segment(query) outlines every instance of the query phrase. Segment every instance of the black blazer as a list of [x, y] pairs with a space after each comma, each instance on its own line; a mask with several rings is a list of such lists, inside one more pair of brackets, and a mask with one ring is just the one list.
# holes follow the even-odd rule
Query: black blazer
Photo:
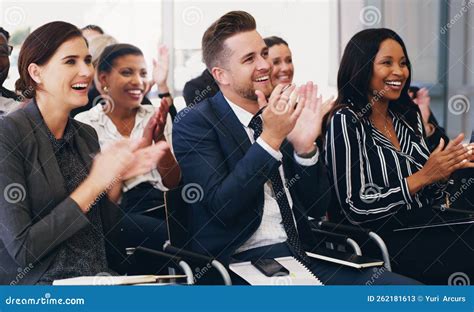
[[185, 102], [187, 106], [193, 106], [207, 98], [213, 97], [216, 93], [220, 91], [219, 87], [215, 81], [213, 77], [206, 68], [199, 77], [194, 78], [186, 83], [183, 89], [183, 95]]
[[[190, 198], [189, 224], [192, 238], [189, 247], [195, 251], [213, 256], [227, 262], [235, 252], [258, 228], [262, 219], [264, 199], [264, 186], [271, 172], [279, 166], [280, 162], [275, 159], [258, 144], [251, 144], [246, 132], [220, 91], [212, 98], [207, 99], [190, 109], [184, 117], [173, 124], [173, 143], [174, 151], [182, 171], [184, 184], [184, 196], [187, 189], [191, 197], [193, 191], [196, 198]], [[298, 225], [299, 233], [303, 242], [313, 246], [315, 242], [307, 221], [309, 215], [317, 218], [323, 215], [326, 209], [324, 196], [329, 196], [329, 184], [322, 160], [313, 166], [307, 167], [300, 166], [294, 159], [292, 145], [285, 141], [281, 149], [283, 156], [283, 166], [294, 205], [293, 209]]]
[[[0, 196], [0, 284], [35, 284], [54, 259], [57, 247], [89, 223], [88, 219], [76, 203], [69, 197], [64, 185], [64, 181], [46, 132], [46, 126], [35, 102], [31, 101], [25, 108], [14, 112], [0, 120], [0, 191], [6, 196]], [[100, 151], [97, 135], [94, 129], [73, 119], [68, 119], [75, 131], [74, 141], [81, 157], [89, 170], [92, 163], [92, 156]], [[118, 222], [121, 213], [119, 209], [104, 196], [99, 203], [107, 243], [117, 242], [117, 232], [120, 227], [115, 227], [116, 232], [111, 230]], [[116, 246], [107, 245], [109, 265], [113, 266], [111, 259], [119, 260], [117, 251], [125, 249], [117, 243]]]

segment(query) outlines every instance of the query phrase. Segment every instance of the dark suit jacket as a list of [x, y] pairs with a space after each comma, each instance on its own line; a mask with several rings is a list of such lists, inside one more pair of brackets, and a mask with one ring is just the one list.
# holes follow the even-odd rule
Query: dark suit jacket
[[185, 102], [187, 106], [193, 106], [207, 98], [213, 97], [216, 93], [220, 91], [219, 87], [215, 81], [213, 77], [206, 68], [201, 75], [191, 80], [186, 83], [183, 89], [183, 95]]
[[[64, 181], [47, 135], [46, 128], [36, 103], [32, 101], [25, 108], [14, 112], [0, 120], [0, 192], [5, 195], [0, 197], [0, 284], [35, 284], [54, 259], [56, 248], [89, 223], [88, 219], [66, 191]], [[100, 151], [97, 135], [94, 129], [73, 119], [68, 120], [75, 129], [74, 142], [79, 153], [89, 170], [92, 162], [92, 156]], [[120, 211], [117, 206], [111, 203], [105, 196], [99, 203], [105, 232], [109, 235], [106, 240], [116, 242], [116, 232], [111, 230], [120, 218]], [[118, 257], [110, 250], [119, 251], [122, 247], [108, 245], [108, 257]]]
[[[264, 185], [268, 180], [271, 172], [281, 164], [258, 144], [251, 144], [249, 139], [242, 125], [220, 91], [212, 98], [207, 99], [190, 109], [184, 117], [173, 125], [173, 141], [174, 151], [182, 171], [185, 189], [197, 191], [202, 196], [202, 200], [190, 205], [189, 217], [190, 231], [193, 238], [188, 246], [195, 251], [217, 257], [226, 263], [232, 254], [256, 231], [262, 220], [264, 197]], [[293, 209], [298, 225], [298, 229], [303, 242], [310, 244], [315, 243], [307, 222], [307, 216], [321, 217], [327, 208], [319, 203], [328, 201], [320, 197], [330, 188], [322, 160], [313, 166], [307, 167], [300, 166], [294, 159], [292, 145], [286, 142], [282, 145], [283, 165], [290, 192], [294, 203]]]

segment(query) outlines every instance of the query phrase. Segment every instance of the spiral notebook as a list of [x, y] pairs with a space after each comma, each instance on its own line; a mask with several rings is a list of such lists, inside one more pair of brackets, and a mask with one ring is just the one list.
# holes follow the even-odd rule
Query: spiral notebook
[[254, 266], [249, 262], [242, 262], [230, 264], [229, 268], [235, 273], [252, 285], [282, 285], [280, 286], [289, 285], [323, 285], [321, 281], [305, 266], [293, 257], [289, 256], [287, 257], [274, 258], [278, 262], [289, 271], [289, 275], [268, 277], [262, 273]]

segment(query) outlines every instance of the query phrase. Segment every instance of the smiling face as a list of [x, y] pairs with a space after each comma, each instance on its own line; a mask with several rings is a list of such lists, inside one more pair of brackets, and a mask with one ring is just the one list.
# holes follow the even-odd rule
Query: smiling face
[[91, 62], [91, 58], [84, 38], [80, 37], [75, 37], [63, 43], [56, 51], [47, 63], [38, 67], [37, 75], [35, 75], [38, 84], [37, 91], [38, 94], [42, 93], [53, 98], [55, 103], [60, 103], [60, 105], [66, 105], [67, 109], [72, 109], [87, 104], [88, 100], [87, 93], [93, 77], [94, 70]]
[[369, 96], [373, 96], [376, 94], [380, 100], [389, 101], [397, 100], [400, 96], [403, 88], [410, 74], [406, 57], [400, 44], [396, 41], [392, 39], [385, 39], [380, 45], [378, 52], [375, 57], [373, 64], [373, 72], [370, 84]]
[[270, 78], [272, 67], [268, 58], [268, 50], [262, 38], [254, 29], [253, 31], [243, 32], [235, 35], [229, 38], [225, 41], [225, 47], [229, 52], [227, 59], [217, 75], [221, 89], [226, 96], [245, 100], [258, 101], [255, 93], [256, 89], [262, 91], [266, 96], [270, 95], [273, 89]]
[[136, 55], [130, 54], [128, 55], [120, 56], [113, 61], [113, 66], [110, 72], [105, 72], [99, 73], [99, 79], [102, 86], [107, 86], [108, 90], [108, 94], [113, 100], [115, 105], [125, 108], [135, 108], [139, 106], [143, 99], [145, 90], [147, 89], [147, 73], [146, 64], [143, 55]]
[[272, 63], [273, 67], [271, 77], [271, 81], [274, 86], [281, 83], [284, 84], [288, 84], [292, 83], [294, 71], [292, 60], [292, 55], [290, 49], [284, 44], [277, 44], [269, 48], [269, 58]]

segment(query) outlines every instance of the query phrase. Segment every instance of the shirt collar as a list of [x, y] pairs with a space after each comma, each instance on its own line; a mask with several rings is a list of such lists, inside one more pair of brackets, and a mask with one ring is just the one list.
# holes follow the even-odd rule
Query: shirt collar
[[226, 97], [224, 95], [224, 97], [242, 125], [245, 127], [249, 127], [250, 122], [254, 116], [253, 114], [247, 111], [231, 101]]
[[[106, 126], [106, 123], [112, 122], [103, 109], [102, 105], [98, 104], [93, 107], [90, 111], [90, 121], [92, 122], [96, 121], [102, 126]], [[137, 112], [135, 122], [135, 127], [136, 127], [141, 124], [143, 120], [147, 115], [147, 109], [142, 105], [140, 105]]]

